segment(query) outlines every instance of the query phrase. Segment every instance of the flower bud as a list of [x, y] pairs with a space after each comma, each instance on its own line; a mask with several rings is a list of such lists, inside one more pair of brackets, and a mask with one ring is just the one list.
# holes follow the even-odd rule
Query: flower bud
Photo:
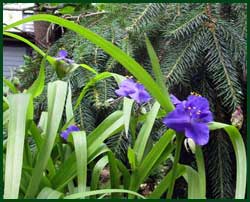
[[196, 146], [194, 141], [190, 138], [186, 138], [184, 141], [184, 145], [187, 151], [190, 152], [191, 151], [194, 155], [196, 148]]
[[237, 106], [235, 111], [232, 113], [231, 120], [232, 125], [239, 129], [241, 129], [243, 122], [244, 118], [243, 116], [243, 112], [240, 106]]

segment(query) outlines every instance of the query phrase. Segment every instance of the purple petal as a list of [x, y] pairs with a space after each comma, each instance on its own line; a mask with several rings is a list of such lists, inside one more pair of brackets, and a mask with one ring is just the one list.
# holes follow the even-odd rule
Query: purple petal
[[67, 129], [69, 132], [80, 131], [80, 130], [76, 125], [72, 125], [67, 128]]
[[199, 96], [192, 95], [188, 96], [187, 101], [187, 105], [191, 107], [195, 107], [200, 110], [209, 110], [209, 103], [207, 99], [203, 97]]
[[139, 104], [145, 103], [149, 101], [151, 98], [151, 97], [145, 90], [143, 91], [137, 91], [134, 93], [128, 95], [133, 99]]
[[60, 135], [64, 140], [68, 140], [67, 139], [71, 132], [77, 131], [81, 131], [80, 130], [76, 125], [72, 125], [70, 126], [65, 130], [63, 132], [62, 131]]
[[185, 132], [185, 136], [192, 139], [196, 144], [200, 145], [204, 145], [208, 143], [209, 139], [209, 129], [207, 125], [208, 124], [200, 123], [192, 123], [194, 124], [190, 124], [189, 127], [186, 128]]
[[142, 84], [138, 84], [138, 82], [135, 86], [135, 92], [128, 95], [138, 103], [141, 104], [141, 103], [148, 102], [151, 98], [151, 97], [148, 92], [147, 92]]
[[205, 111], [202, 111], [199, 117], [202, 121], [204, 123], [208, 123], [212, 121], [213, 121], [213, 116], [211, 112], [212, 111], [207, 111], [209, 110]]
[[135, 92], [136, 91], [135, 89], [136, 83], [131, 79], [126, 79], [122, 81], [119, 86], [119, 89], [116, 90], [115, 93], [120, 96], [128, 96], [130, 94]]
[[66, 50], [62, 49], [63, 50], [59, 50], [58, 55], [58, 56], [62, 58], [66, 58], [68, 54], [68, 52]]
[[181, 103], [181, 101], [176, 97], [172, 94], [170, 94], [170, 98], [173, 104], [176, 105]]
[[190, 125], [190, 121], [191, 121], [189, 116], [183, 109], [177, 108], [176, 109], [168, 114], [163, 120], [163, 122], [166, 126], [175, 130], [178, 132], [184, 132], [186, 127], [188, 127]]
[[132, 89], [124, 88], [122, 87], [116, 90], [115, 91], [116, 94], [120, 96], [126, 97], [127, 96], [131, 93], [132, 93], [136, 92]]
[[67, 140], [68, 137], [70, 133], [66, 130], [62, 132], [61, 132], [60, 136], [65, 140]]

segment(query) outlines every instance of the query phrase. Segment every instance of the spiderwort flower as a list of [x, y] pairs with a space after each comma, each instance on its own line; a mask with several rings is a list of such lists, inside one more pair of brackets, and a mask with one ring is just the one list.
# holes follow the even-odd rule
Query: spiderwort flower
[[147, 102], [151, 99], [151, 97], [147, 91], [145, 89], [143, 85], [136, 82], [133, 79], [129, 78], [122, 81], [119, 86], [119, 89], [116, 90], [115, 93], [120, 96], [125, 97], [129, 97], [133, 99], [139, 104], [141, 104]]
[[173, 129], [178, 132], [185, 132], [185, 136], [192, 139], [196, 144], [200, 145], [204, 145], [208, 143], [209, 137], [209, 132], [208, 123], [213, 120], [212, 114], [209, 108], [209, 103], [207, 99], [199, 95], [195, 94], [191, 94], [187, 99], [183, 101], [179, 101], [173, 94], [171, 99], [175, 101], [176, 109], [171, 112], [163, 119], [163, 123], [168, 127]]
[[70, 59], [67, 58], [68, 54], [68, 52], [66, 50], [62, 49], [60, 50], [59, 51], [57, 55], [57, 57], [54, 57], [58, 60], [62, 60], [70, 64], [74, 63], [74, 61]]
[[61, 132], [60, 136], [65, 140], [67, 140], [67, 139], [71, 132], [80, 131], [80, 129], [75, 125], [70, 125], [67, 129]]

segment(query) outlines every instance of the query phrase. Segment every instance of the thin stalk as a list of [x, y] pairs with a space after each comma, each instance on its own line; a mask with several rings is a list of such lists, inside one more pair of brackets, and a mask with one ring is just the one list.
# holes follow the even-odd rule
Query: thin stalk
[[174, 188], [176, 175], [177, 165], [179, 161], [180, 155], [182, 144], [184, 138], [183, 134], [181, 134], [177, 133], [176, 136], [176, 148], [174, 160], [172, 171], [172, 174], [169, 188], [167, 194], [167, 199], [170, 199], [172, 196]]

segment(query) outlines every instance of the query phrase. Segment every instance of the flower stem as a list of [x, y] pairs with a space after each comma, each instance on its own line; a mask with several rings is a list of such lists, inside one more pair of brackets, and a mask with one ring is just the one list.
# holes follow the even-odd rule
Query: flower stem
[[172, 169], [173, 170], [172, 174], [169, 188], [167, 194], [167, 199], [173, 198], [172, 197], [173, 191], [174, 189], [176, 174], [177, 165], [179, 161], [180, 155], [182, 144], [183, 138], [184, 140], [184, 135], [182, 134], [177, 133], [176, 136], [176, 145], [177, 143], [176, 147], [174, 161]]

